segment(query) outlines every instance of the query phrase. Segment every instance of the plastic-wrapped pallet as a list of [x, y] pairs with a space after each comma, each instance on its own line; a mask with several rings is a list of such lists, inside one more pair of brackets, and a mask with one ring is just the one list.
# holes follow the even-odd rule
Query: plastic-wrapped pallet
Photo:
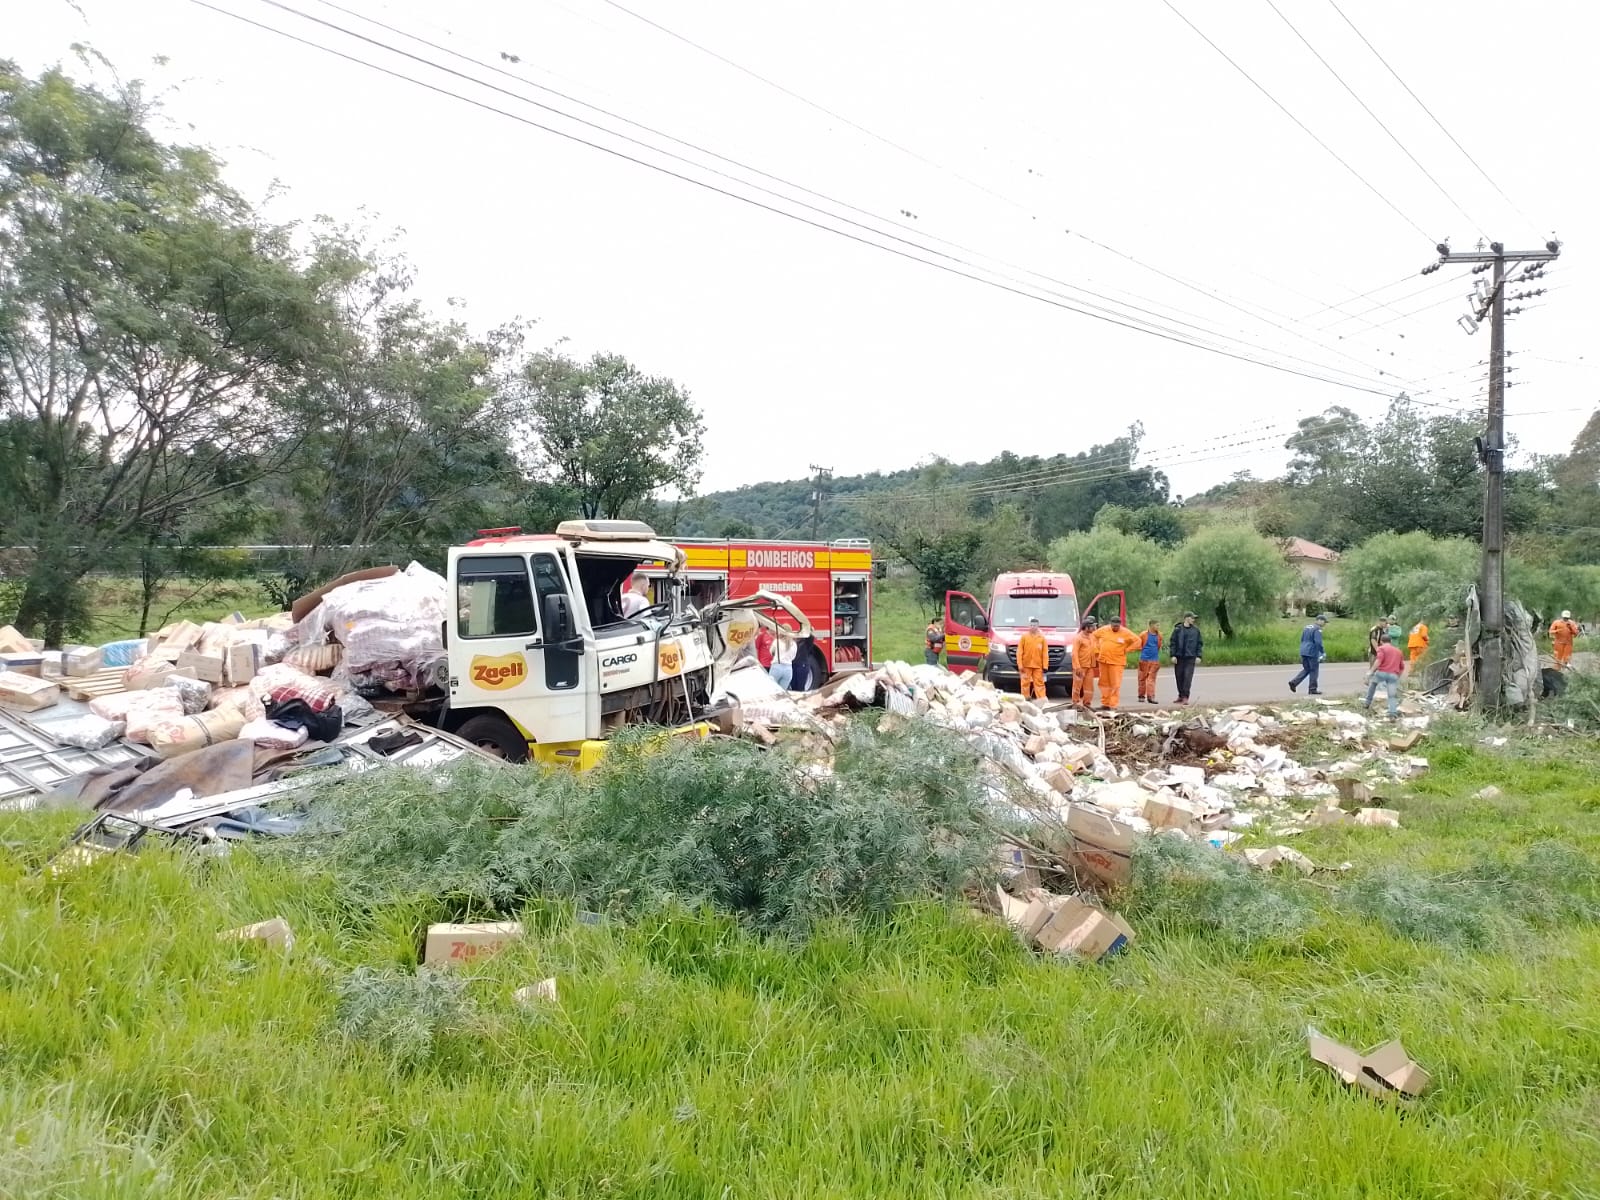
[[449, 615], [448, 584], [444, 578], [415, 562], [402, 572], [383, 578], [354, 582], [330, 591], [298, 629], [301, 646], [317, 646], [329, 634], [344, 646], [343, 669], [353, 676], [397, 664], [413, 676], [444, 653], [440, 627]]

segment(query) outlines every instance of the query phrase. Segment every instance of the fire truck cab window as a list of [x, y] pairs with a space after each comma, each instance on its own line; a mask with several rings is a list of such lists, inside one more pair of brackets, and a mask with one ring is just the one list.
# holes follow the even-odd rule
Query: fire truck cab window
[[472, 638], [534, 635], [538, 628], [533, 590], [531, 586], [527, 560], [519, 556], [461, 558], [458, 563], [458, 628], [460, 636]]
[[1022, 595], [1013, 594], [995, 598], [993, 606], [994, 626], [1001, 628], [1020, 628], [1029, 625], [1032, 618], [1037, 617], [1042, 627], [1060, 629], [1075, 629], [1079, 621], [1075, 597], [1070, 595]]

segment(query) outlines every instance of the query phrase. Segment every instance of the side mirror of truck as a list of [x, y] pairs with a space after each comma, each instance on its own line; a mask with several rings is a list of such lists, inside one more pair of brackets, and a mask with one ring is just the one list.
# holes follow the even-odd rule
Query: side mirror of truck
[[973, 621], [973, 628], [980, 632], [987, 632], [989, 628], [988, 622], [986, 617], [983, 613], [974, 614]]
[[576, 633], [567, 597], [561, 593], [544, 596], [542, 613], [544, 632], [544, 641], [547, 646], [565, 643], [571, 640]]

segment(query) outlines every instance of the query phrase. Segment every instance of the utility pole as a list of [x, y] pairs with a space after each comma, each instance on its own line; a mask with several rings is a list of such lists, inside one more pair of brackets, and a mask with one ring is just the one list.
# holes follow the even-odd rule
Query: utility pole
[[[1447, 264], [1472, 263], [1476, 274], [1492, 270], [1492, 281], [1485, 295], [1481, 291], [1469, 298], [1480, 301], [1475, 315], [1461, 319], [1469, 335], [1488, 317], [1491, 325], [1486, 429], [1479, 451], [1486, 472], [1479, 593], [1482, 628], [1480, 640], [1481, 665], [1477, 691], [1481, 707], [1499, 708], [1503, 692], [1504, 577], [1505, 325], [1509, 272], [1522, 268], [1514, 283], [1540, 278], [1545, 264], [1559, 257], [1560, 241], [1550, 240], [1541, 251], [1507, 251], [1499, 241], [1471, 252], [1452, 252], [1446, 243], [1438, 245], [1439, 260], [1422, 271], [1428, 275]], [[1518, 293], [1517, 300], [1536, 293]]]
[[813, 506], [812, 541], [819, 540], [820, 514], [822, 504], [824, 484], [826, 479], [831, 476], [831, 468], [810, 463], [810, 470], [816, 473], [816, 480], [812, 498]]

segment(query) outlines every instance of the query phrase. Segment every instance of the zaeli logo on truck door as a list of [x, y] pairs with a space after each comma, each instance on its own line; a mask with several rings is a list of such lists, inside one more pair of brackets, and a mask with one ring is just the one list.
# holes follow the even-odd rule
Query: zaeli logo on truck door
[[522, 682], [527, 676], [526, 663], [522, 654], [515, 653], [499, 657], [481, 656], [474, 657], [469, 664], [470, 679], [475, 686], [488, 690], [505, 690]]

